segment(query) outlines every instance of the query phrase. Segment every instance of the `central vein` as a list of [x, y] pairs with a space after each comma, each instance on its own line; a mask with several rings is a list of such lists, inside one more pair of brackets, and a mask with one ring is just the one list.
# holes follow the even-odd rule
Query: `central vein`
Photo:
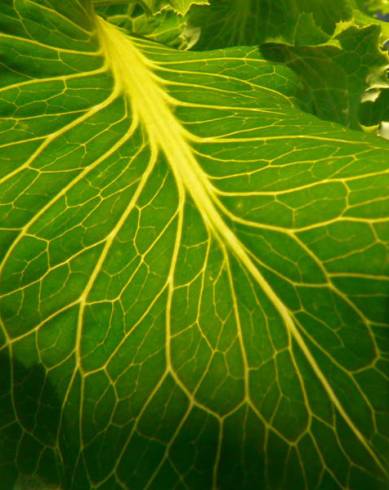
[[127, 95], [132, 109], [133, 117], [137, 118], [146, 131], [152, 151], [162, 151], [166, 157], [178, 185], [183, 186], [190, 195], [199, 210], [208, 228], [218, 236], [221, 231], [224, 236], [226, 226], [215, 206], [212, 196], [213, 192], [208, 178], [199, 165], [193, 154], [188, 138], [188, 133], [174, 114], [173, 109], [175, 102], [163, 88], [163, 82], [154, 73], [155, 68], [152, 62], [143, 55], [130, 41], [125, 35], [116, 28], [99, 18], [99, 32], [101, 41], [112, 70], [115, 82], [121, 92]]
[[98, 36], [107, 61], [110, 65], [115, 84], [115, 90], [125, 95], [132, 110], [132, 116], [146, 131], [152, 152], [162, 152], [166, 158], [179, 188], [189, 194], [200, 213], [207, 228], [221, 244], [223, 248], [227, 247], [248, 271], [273, 304], [283, 321], [288, 332], [299, 346], [331, 400], [354, 433], [376, 462], [382, 468], [381, 463], [362, 434], [352, 421], [304, 340], [294, 321], [293, 315], [277, 295], [257, 267], [245, 247], [225, 221], [217, 205], [218, 199], [208, 177], [199, 164], [195, 157], [191, 146], [190, 135], [174, 114], [175, 101], [164, 88], [164, 82], [156, 75], [157, 67], [153, 62], [144, 56], [131, 39], [115, 27], [97, 17]]
[[165, 156], [174, 175], [178, 186], [182, 187], [189, 194], [200, 213], [209, 231], [223, 244], [228, 246], [234, 253], [250, 270], [255, 269], [257, 275], [257, 269], [240, 241], [226, 223], [216, 205], [217, 198], [208, 177], [199, 164], [193, 153], [188, 132], [174, 114], [173, 110], [175, 102], [163, 87], [163, 82], [154, 74], [155, 67], [152, 62], [143, 55], [137, 47], [132, 44], [131, 40], [115, 27], [99, 18], [99, 32], [101, 41], [112, 70], [114, 79], [117, 85], [116, 89], [127, 95], [132, 111], [133, 117], [137, 118], [147, 133], [150, 145], [153, 151], [161, 151]]

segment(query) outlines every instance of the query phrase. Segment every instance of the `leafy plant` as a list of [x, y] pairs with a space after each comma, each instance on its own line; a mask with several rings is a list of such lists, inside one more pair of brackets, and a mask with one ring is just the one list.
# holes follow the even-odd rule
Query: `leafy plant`
[[0, 475], [4, 489], [276, 489], [383, 489], [388, 487], [389, 142], [383, 138], [388, 110], [385, 50], [387, 25], [367, 14], [374, 2], [299, 0], [130, 1], [50, 0], [2, 0], [0, 16], [1, 213], [0, 340]]

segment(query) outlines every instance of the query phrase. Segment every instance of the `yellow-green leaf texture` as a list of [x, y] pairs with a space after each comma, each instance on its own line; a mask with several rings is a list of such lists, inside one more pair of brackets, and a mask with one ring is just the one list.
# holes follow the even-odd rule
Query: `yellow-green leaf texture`
[[139, 0], [146, 8], [153, 13], [160, 12], [165, 9], [171, 9], [177, 12], [178, 14], [183, 15], [187, 14], [192, 5], [208, 5], [210, 0]]
[[0, 474], [6, 489], [27, 482], [65, 489], [324, 489], [379, 490], [387, 484], [388, 428], [389, 142], [320, 120], [299, 110], [294, 101], [298, 88], [290, 70], [262, 59], [256, 48], [235, 48], [204, 52], [182, 52], [128, 36], [94, 14], [88, 2], [49, 0], [38, 2], [6, 0], [0, 14], [1, 75], [0, 80], [0, 224], [1, 273], [0, 278]]

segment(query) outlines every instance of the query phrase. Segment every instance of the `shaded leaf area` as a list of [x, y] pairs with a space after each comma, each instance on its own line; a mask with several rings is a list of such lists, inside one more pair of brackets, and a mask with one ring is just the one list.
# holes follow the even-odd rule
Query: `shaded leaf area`
[[[336, 38], [339, 46], [299, 47], [266, 44], [261, 47], [262, 53], [271, 61], [284, 63], [298, 75], [302, 85], [299, 97], [302, 108], [323, 119], [333, 121], [357, 129], [361, 127], [360, 112], [361, 100], [366, 90], [370, 78], [377, 85], [380, 79], [382, 87], [386, 85], [385, 72], [382, 68], [387, 60], [386, 56], [377, 49], [379, 42], [380, 30], [376, 25], [364, 28], [352, 27], [339, 34]], [[386, 106], [383, 101], [379, 112], [383, 114]]]
[[372, 14], [376, 15], [377, 13], [382, 14], [388, 14], [389, 12], [389, 4], [387, 0], [354, 0], [360, 9]]
[[226, 0], [219, 2], [214, 2], [209, 9], [194, 8], [189, 16], [192, 24], [201, 27], [201, 36], [195, 49], [209, 49], [239, 44], [244, 45], [259, 44], [264, 54], [271, 60], [285, 63], [298, 74], [302, 85], [300, 100], [302, 108], [323, 119], [337, 122], [351, 128], [360, 129], [359, 113], [362, 95], [380, 78], [381, 86], [389, 86], [385, 72], [389, 64], [387, 54], [381, 49], [389, 31], [386, 23], [365, 14], [357, 9], [358, 5], [351, 2], [314, 2], [294, 1], [273, 2], [250, 0], [239, 2], [232, 0]]
[[144, 11], [152, 15], [157, 14], [163, 11], [171, 11], [179, 15], [183, 16], [187, 14], [190, 8], [194, 5], [208, 5], [210, 0], [91, 0], [97, 9], [101, 8], [110, 10], [112, 12], [116, 11], [122, 13], [125, 11], [130, 14], [137, 9], [140, 8]]
[[[63, 479], [63, 469], [60, 456], [56, 448], [58, 423], [61, 416], [61, 403], [42, 365], [38, 362], [34, 364], [18, 362], [14, 357], [10, 357], [7, 349], [3, 349], [0, 353], [0, 366], [2, 374], [0, 387], [1, 393], [1, 421], [2, 427], [0, 443], [2, 478], [3, 487], [9, 489], [16, 488], [22, 490], [30, 488], [51, 488], [62, 483]], [[21, 473], [18, 468], [22, 469]]]
[[382, 121], [389, 121], [389, 90], [382, 90], [379, 94], [376, 100], [372, 101], [368, 101], [361, 105], [361, 113], [360, 117], [362, 122], [365, 126], [373, 126], [378, 124]]
[[269, 0], [221, 0], [212, 2], [210, 8], [193, 8], [189, 14], [193, 25], [202, 27], [202, 35], [198, 45], [199, 49], [219, 48], [228, 46], [261, 44], [268, 41], [276, 40], [295, 45], [314, 45], [321, 44], [329, 40], [333, 34], [338, 22], [350, 20], [353, 12], [351, 3], [345, 0], [332, 0], [324, 2], [320, 0], [283, 0], [276, 2]]
[[90, 13], [88, 3], [53, 0], [40, 3], [20, 3], [17, 10], [8, 2], [0, 20], [7, 28], [0, 32], [3, 74], [0, 89], [0, 252], [1, 377], [0, 472], [7, 485], [59, 485], [61, 489], [242, 489], [263, 488], [379, 490], [387, 487], [388, 409], [389, 167], [388, 142], [306, 114], [294, 104], [299, 85], [289, 68], [267, 61], [254, 48], [235, 48], [205, 52], [183, 52], [130, 37]]
[[208, 5], [209, 0], [139, 0], [139, 4], [140, 3], [144, 5], [153, 13], [159, 12], [165, 9], [171, 9], [177, 12], [178, 14], [185, 15], [193, 5]]

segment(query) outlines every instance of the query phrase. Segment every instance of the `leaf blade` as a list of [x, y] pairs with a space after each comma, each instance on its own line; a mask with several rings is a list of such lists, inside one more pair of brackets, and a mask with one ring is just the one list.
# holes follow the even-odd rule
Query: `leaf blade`
[[[377, 304], [383, 305], [386, 292], [387, 208], [380, 192], [387, 181], [386, 143], [304, 115], [292, 104], [295, 86], [288, 71], [262, 60], [255, 50], [239, 49], [209, 53], [181, 53], [139, 40], [130, 40], [109, 26], [104, 43], [108, 64], [101, 60], [84, 76], [90, 81], [83, 112], [68, 123], [68, 110], [80, 102], [69, 98], [60, 129], [53, 134], [49, 124], [34, 150], [24, 135], [11, 128], [15, 142], [2, 145], [5, 157], [23, 148], [20, 176], [15, 168], [2, 180], [5, 204], [14, 201], [3, 236], [11, 231], [16, 242], [8, 248], [3, 267], [1, 307], [5, 345], [16, 363], [24, 363], [19, 378], [28, 379], [25, 371], [40, 363], [49, 368], [61, 419], [49, 432], [58, 445], [67, 470], [61, 485], [119, 480], [125, 485], [140, 488], [184, 479], [203, 488], [223, 482], [265, 482], [278, 486], [290, 478], [309, 489], [331, 480], [334, 487], [353, 483], [361, 466], [374, 486], [380, 459], [374, 421], [382, 400], [366, 390], [367, 379], [380, 386], [385, 366], [374, 367], [376, 353], [386, 347], [378, 332], [386, 322], [383, 309], [375, 317], [369, 303], [380, 289], [369, 292], [368, 285], [383, 275], [383, 288]], [[31, 430], [45, 448], [44, 428], [25, 415], [23, 392], [15, 386], [10, 416], [23, 429]], [[187, 436], [204, 451], [208, 440], [217, 441], [210, 460], [183, 461], [175, 449]], [[248, 440], [249, 458], [240, 464], [228, 468], [231, 441], [241, 438], [241, 449]], [[42, 404], [29, 411], [42, 419], [49, 396], [41, 391]], [[261, 436], [260, 445], [242, 434], [244, 426]], [[308, 473], [313, 447], [320, 464], [316, 472]], [[358, 294], [357, 281], [365, 281], [368, 301]], [[42, 125], [35, 118], [29, 120], [32, 136]], [[5, 88], [3, 93], [29, 86], [37, 81]], [[30, 116], [41, 114], [41, 108], [32, 105]], [[263, 464], [255, 465], [257, 454], [264, 454]], [[66, 66], [59, 79], [69, 82]], [[330, 452], [320, 443], [322, 436], [330, 445]], [[108, 464], [98, 464], [102, 450]], [[29, 447], [22, 437], [20, 447]]]

